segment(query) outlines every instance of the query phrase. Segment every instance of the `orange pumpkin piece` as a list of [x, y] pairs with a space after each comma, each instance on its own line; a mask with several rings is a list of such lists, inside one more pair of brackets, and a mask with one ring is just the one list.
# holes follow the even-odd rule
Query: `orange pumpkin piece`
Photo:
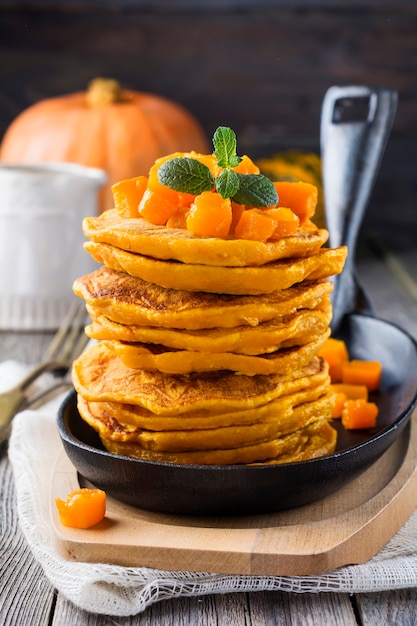
[[242, 214], [246, 209], [245, 205], [239, 204], [235, 202], [232, 199], [231, 203], [232, 215], [232, 220], [230, 229], [230, 233], [234, 234], [235, 232], [235, 228]]
[[246, 155], [243, 155], [242, 159], [238, 166], [231, 168], [236, 172], [242, 174], [259, 174], [260, 170], [258, 166]]
[[345, 393], [341, 392], [337, 392], [336, 394], [335, 392], [335, 397], [332, 416], [334, 418], [340, 418], [342, 415], [342, 411], [344, 407], [345, 402], [347, 401], [347, 397]]
[[145, 175], [122, 180], [115, 184], [111, 187], [114, 200], [114, 205], [122, 217], [139, 217], [138, 207], [141, 200], [147, 187], [148, 179]]
[[231, 202], [229, 198], [223, 199], [221, 195], [215, 192], [207, 191], [198, 195], [191, 206], [186, 218], [186, 225], [188, 230], [196, 235], [225, 238], [229, 234], [232, 218]]
[[316, 233], [318, 229], [318, 226], [310, 219], [308, 219], [303, 222], [303, 230], [308, 231], [310, 231]]
[[379, 388], [382, 372], [382, 366], [380, 362], [376, 361], [352, 360], [342, 364], [342, 382], [348, 384], [365, 385], [369, 391], [373, 391]]
[[284, 207], [280, 207], [276, 208], [270, 208], [265, 210], [265, 213], [271, 216], [276, 224], [275, 229], [271, 237], [272, 240], [276, 240], [293, 234], [299, 227], [300, 221], [298, 217], [291, 209]]
[[165, 225], [168, 219], [177, 212], [178, 206], [170, 201], [162, 195], [148, 188], [145, 191], [138, 208], [139, 215], [153, 224], [158, 225]]
[[62, 525], [69, 527], [81, 529], [86, 529], [97, 524], [104, 519], [106, 508], [106, 493], [99, 489], [93, 489], [81, 488], [70, 492], [67, 496], [66, 500], [56, 499], [56, 504]]
[[239, 239], [252, 240], [264, 242], [270, 239], [276, 228], [276, 223], [274, 220], [266, 211], [253, 208], [243, 211], [235, 227], [234, 236]]
[[300, 224], [302, 224], [313, 216], [315, 212], [318, 200], [318, 190], [316, 186], [302, 181], [295, 182], [283, 181], [277, 181], [273, 183], [279, 196], [278, 207], [289, 207], [297, 215], [300, 220]]
[[374, 428], [377, 422], [378, 408], [375, 403], [366, 401], [361, 399], [355, 400], [347, 400], [344, 404], [341, 418], [343, 427], [349, 430]]
[[332, 383], [331, 386], [335, 393], [344, 393], [348, 399], [359, 399], [368, 400], [368, 388], [364, 385], [351, 384], [341, 383]]
[[329, 372], [332, 382], [336, 383], [342, 381], [342, 367], [344, 363], [348, 362], [349, 358], [347, 347], [344, 341], [331, 337], [329, 337], [318, 353], [318, 355], [325, 359], [329, 366]]
[[175, 214], [171, 215], [168, 219], [166, 223], [166, 227], [170, 228], [187, 229], [186, 221], [188, 213], [188, 208], [180, 207]]

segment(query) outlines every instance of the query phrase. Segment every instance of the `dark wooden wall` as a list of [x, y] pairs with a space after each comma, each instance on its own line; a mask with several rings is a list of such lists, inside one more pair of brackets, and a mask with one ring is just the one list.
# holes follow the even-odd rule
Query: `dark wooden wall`
[[325, 91], [332, 85], [359, 84], [382, 85], [399, 90], [399, 106], [396, 121], [367, 217], [371, 224], [391, 232], [397, 223], [417, 231], [417, 2], [396, 0], [338, 2], [334, 0], [269, 0], [215, 0], [95, 1], [15, 2], [0, 0], [0, 136], [15, 116], [27, 106], [43, 98], [83, 89], [93, 76], [107, 76], [119, 79], [125, 86], [166, 96], [184, 105], [200, 120], [209, 136], [219, 124], [231, 125], [239, 135], [239, 151], [258, 157], [291, 147], [319, 151], [320, 108]]

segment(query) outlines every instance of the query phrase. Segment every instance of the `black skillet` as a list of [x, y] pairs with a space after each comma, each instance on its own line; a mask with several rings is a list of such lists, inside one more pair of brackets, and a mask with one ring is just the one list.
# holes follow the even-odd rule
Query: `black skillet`
[[358, 87], [340, 88], [334, 87], [328, 91], [324, 100], [322, 116], [322, 152], [330, 242], [333, 247], [346, 243], [350, 250], [349, 260], [341, 276], [335, 280], [333, 334], [346, 340], [352, 358], [374, 359], [382, 362], [383, 372], [381, 387], [374, 397], [380, 408], [377, 428], [373, 431], [347, 431], [338, 425], [339, 434], [336, 452], [326, 457], [303, 462], [277, 465], [243, 466], [187, 466], [144, 461], [116, 455], [105, 451], [96, 433], [80, 417], [76, 408], [76, 394], [72, 391], [65, 399], [58, 413], [58, 428], [66, 451], [78, 472], [81, 486], [87, 480], [120, 501], [148, 510], [177, 514], [212, 515], [241, 515], [265, 513], [306, 505], [333, 493], [357, 477], [368, 468], [401, 436], [401, 449], [405, 452], [409, 438], [410, 418], [417, 396], [417, 346], [411, 337], [394, 325], [373, 317], [367, 301], [354, 276], [354, 254], [357, 234], [394, 116], [396, 97], [392, 92]]

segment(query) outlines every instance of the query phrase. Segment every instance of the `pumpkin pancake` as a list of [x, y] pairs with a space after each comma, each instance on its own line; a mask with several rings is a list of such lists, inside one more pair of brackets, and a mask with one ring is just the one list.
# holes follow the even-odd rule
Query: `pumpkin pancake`
[[330, 392], [313, 401], [296, 406], [291, 413], [282, 415], [278, 414], [267, 421], [253, 424], [227, 426], [189, 430], [159, 431], [152, 431], [140, 428], [130, 428], [122, 425], [118, 419], [111, 418], [106, 412], [100, 411], [100, 403], [86, 403], [81, 400], [79, 404], [79, 411], [85, 421], [98, 431], [103, 442], [107, 446], [108, 442], [133, 444], [144, 450], [170, 452], [178, 452], [202, 450], [220, 450], [240, 447], [277, 439], [302, 430], [317, 420], [317, 415], [331, 417], [334, 395]]
[[302, 259], [276, 261], [257, 267], [219, 267], [204, 265], [179, 263], [175, 261], [163, 261], [123, 250], [107, 244], [94, 243], [90, 241], [83, 245], [95, 260], [114, 270], [127, 273], [163, 287], [184, 290], [243, 295], [253, 295], [269, 293], [282, 289], [286, 289], [301, 281], [322, 279], [342, 272], [348, 249], [344, 246], [331, 249], [321, 249], [315, 254]]
[[[104, 447], [112, 453], [130, 456], [148, 461], [185, 464], [220, 465], [241, 464], [294, 462], [323, 456], [331, 453], [335, 450], [337, 435], [336, 430], [329, 425], [327, 412], [331, 411], [332, 402], [326, 399], [321, 407], [319, 402], [313, 403], [310, 413], [317, 415], [317, 411], [325, 412], [323, 417], [313, 418], [303, 427], [280, 436], [267, 435], [266, 439], [245, 445], [225, 448], [208, 448], [178, 451], [150, 449], [143, 446], [144, 436], [140, 439], [140, 434], [125, 432], [121, 426], [116, 432], [112, 423], [109, 429], [109, 422], [100, 420], [98, 416], [86, 411], [82, 417], [100, 434]], [[85, 408], [80, 405], [80, 412]], [[156, 434], [152, 433], [153, 438], [154, 442]], [[304, 414], [307, 409], [303, 408]]]
[[87, 348], [81, 356], [73, 362], [72, 378], [76, 391], [90, 401], [111, 401], [141, 406], [159, 415], [177, 415], [201, 409], [215, 411], [219, 413], [256, 407], [284, 395], [304, 388], [311, 383], [311, 377], [328, 377], [328, 369], [323, 359], [314, 356], [308, 365], [286, 376], [277, 374], [252, 376], [237, 376], [232, 372], [225, 371], [170, 375], [157, 371], [146, 371], [126, 367], [121, 360], [103, 341]]
[[[117, 272], [102, 266], [95, 271], [75, 280], [73, 287], [75, 293], [86, 301], [90, 312], [96, 320], [101, 313], [108, 319], [122, 324], [126, 327], [140, 325], [163, 328], [196, 330], [206, 328], [232, 328], [243, 325], [255, 325], [277, 317], [290, 315], [299, 309], [313, 309], [319, 306], [332, 290], [332, 283], [326, 280], [314, 281], [305, 281], [287, 289], [272, 292], [266, 295], [244, 296], [167, 289], [122, 272]], [[133, 335], [126, 340], [135, 340]]]
[[330, 333], [328, 328], [323, 334], [317, 336], [313, 335], [311, 341], [300, 346], [294, 346], [258, 355], [237, 354], [230, 352], [202, 352], [183, 350], [172, 350], [159, 346], [148, 344], [130, 344], [118, 342], [103, 342], [109, 349], [114, 351], [126, 367], [143, 370], [158, 371], [168, 374], [187, 374], [193, 372], [203, 372], [227, 370], [248, 376], [274, 374], [283, 374], [290, 375], [293, 370], [297, 370], [307, 365], [324, 344]]
[[224, 328], [204, 329], [191, 331], [180, 329], [173, 329], [119, 324], [110, 320], [103, 315], [96, 314], [93, 308], [87, 305], [87, 309], [93, 322], [85, 328], [86, 334], [91, 338], [99, 340], [114, 340], [133, 343], [150, 343], [176, 349], [206, 352], [233, 352], [239, 354], [255, 355], [309, 342], [316, 336], [323, 333], [327, 330], [331, 317], [332, 310], [329, 298], [327, 297], [320, 308], [312, 310], [301, 310], [289, 315], [262, 322], [256, 326], [237, 326], [233, 328]]
[[134, 443], [106, 441], [104, 445], [112, 453], [131, 456], [149, 461], [180, 464], [217, 465], [276, 463], [285, 463], [302, 461], [324, 456], [333, 452], [336, 444], [337, 432], [329, 424], [327, 420], [323, 418], [314, 422], [303, 429], [277, 439], [236, 448], [217, 450], [202, 450], [179, 452], [166, 452], [145, 450]]
[[333, 453], [336, 449], [337, 437], [337, 432], [330, 424], [328, 420], [326, 418], [318, 420], [309, 425], [299, 434], [298, 441], [292, 439], [293, 446], [285, 451], [281, 449], [280, 454], [271, 459], [251, 463], [251, 465], [292, 463], [310, 460], [316, 458], [320, 458]]
[[[85, 248], [103, 267], [74, 281], [73, 291], [85, 301], [91, 320], [85, 331], [95, 341], [73, 364], [72, 376], [81, 417], [97, 431], [108, 451], [152, 461], [193, 464], [264, 464], [300, 461], [330, 454], [335, 448], [337, 435], [331, 424], [334, 400], [327, 363], [317, 353], [330, 335], [332, 283], [327, 279], [342, 272], [348, 247], [324, 248], [329, 233], [312, 222], [318, 190], [299, 182], [278, 198], [271, 182], [256, 177], [249, 159], [239, 164], [238, 197], [250, 205], [239, 206], [213, 192], [212, 179], [208, 183], [210, 190], [194, 195], [190, 187], [196, 170], [205, 171], [195, 163], [174, 161], [156, 176], [161, 159], [151, 171], [144, 190], [133, 181], [120, 181], [116, 209], [84, 220]], [[200, 155], [202, 163], [217, 163], [215, 177], [220, 173], [216, 150], [212, 155]], [[215, 137], [214, 146], [221, 137], [234, 132], [224, 127]], [[201, 176], [202, 190], [209, 179]]]
[[297, 405], [309, 403], [329, 393], [330, 384], [327, 378], [321, 381], [315, 376], [311, 376], [305, 388], [283, 396], [257, 407], [224, 413], [211, 412], [206, 410], [197, 410], [179, 415], [158, 415], [141, 406], [114, 402], [91, 402], [85, 399], [82, 395], [78, 393], [78, 402], [81, 413], [89, 412], [99, 419], [114, 420], [114, 423], [118, 422], [126, 431], [141, 429], [152, 431], [168, 431], [179, 430], [183, 431], [203, 429], [215, 429], [221, 427], [255, 424], [278, 419], [277, 416], [288, 421]]
[[85, 218], [83, 222], [83, 230], [86, 237], [95, 242], [109, 244], [124, 250], [164, 260], [170, 259], [192, 264], [201, 264], [217, 266], [258, 266], [278, 259], [308, 256], [317, 252], [328, 240], [328, 232], [311, 225], [307, 228], [299, 228], [295, 234], [272, 242], [265, 243], [248, 240], [226, 239], [194, 236], [187, 230], [154, 225], [140, 217], [128, 219], [121, 216], [116, 209], [104, 212], [101, 216]]

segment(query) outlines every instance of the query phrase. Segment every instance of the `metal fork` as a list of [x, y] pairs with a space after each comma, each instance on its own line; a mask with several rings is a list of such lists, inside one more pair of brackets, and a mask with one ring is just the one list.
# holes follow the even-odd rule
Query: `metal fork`
[[[59, 388], [71, 384], [63, 378], [69, 370], [73, 362], [82, 352], [89, 340], [84, 331], [84, 327], [87, 322], [87, 315], [84, 302], [80, 303], [75, 301], [69, 310], [47, 349], [40, 364], [35, 367], [15, 386], [5, 391], [0, 393], [0, 443], [9, 437], [11, 427], [11, 423], [15, 415], [20, 411], [39, 402]], [[45, 372], [53, 372], [61, 376], [60, 381], [35, 394], [31, 393], [31, 385]]]

